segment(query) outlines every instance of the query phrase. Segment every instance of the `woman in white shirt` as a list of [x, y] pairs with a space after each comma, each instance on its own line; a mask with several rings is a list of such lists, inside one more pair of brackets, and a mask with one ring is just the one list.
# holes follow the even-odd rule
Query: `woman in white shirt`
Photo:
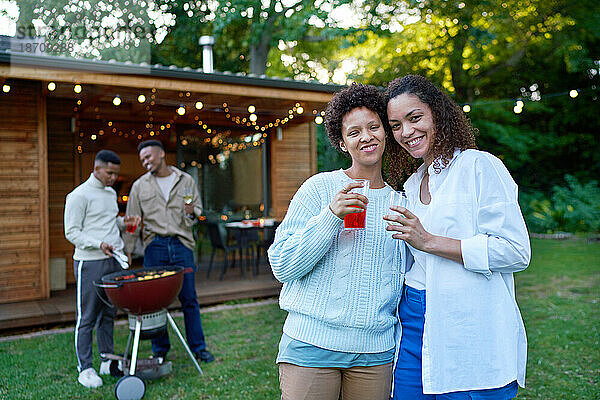
[[390, 224], [387, 229], [395, 232], [393, 238], [406, 241], [415, 260], [405, 266], [405, 283], [398, 311], [401, 322], [397, 344], [393, 394], [395, 399], [426, 399], [430, 400], [485, 399], [504, 400], [516, 397], [517, 385], [524, 386], [527, 347], [525, 330], [515, 298], [513, 273], [525, 269], [530, 262], [530, 246], [528, 234], [517, 200], [517, 186], [501, 161], [489, 153], [476, 150], [473, 128], [457, 104], [425, 78], [411, 75], [392, 81], [387, 88], [388, 116], [394, 140], [388, 140], [389, 176], [391, 181], [410, 175], [404, 185], [408, 201], [407, 208], [393, 206], [391, 215], [384, 217]]

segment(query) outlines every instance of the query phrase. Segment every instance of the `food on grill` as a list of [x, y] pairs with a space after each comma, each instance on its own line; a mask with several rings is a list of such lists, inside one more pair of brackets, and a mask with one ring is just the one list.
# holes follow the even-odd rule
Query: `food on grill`
[[144, 271], [134, 272], [130, 274], [118, 276], [114, 278], [114, 281], [142, 281], [160, 278], [173, 275], [178, 271], [160, 270], [156, 271]]

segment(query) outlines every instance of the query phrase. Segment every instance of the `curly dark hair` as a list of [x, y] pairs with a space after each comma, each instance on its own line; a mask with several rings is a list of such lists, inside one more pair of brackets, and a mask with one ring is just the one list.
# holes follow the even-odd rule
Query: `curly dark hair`
[[335, 94], [327, 106], [325, 113], [325, 127], [330, 141], [333, 147], [344, 154], [349, 157], [348, 153], [342, 151], [340, 147], [340, 141], [342, 141], [342, 121], [344, 116], [351, 111], [356, 108], [364, 107], [378, 114], [386, 132], [386, 137], [389, 130], [389, 125], [387, 117], [387, 104], [383, 95], [375, 86], [357, 83], [353, 83], [352, 85]]
[[[394, 98], [403, 94], [410, 94], [415, 96], [429, 107], [432, 113], [434, 128], [434, 141], [431, 151], [434, 159], [433, 166], [434, 170], [437, 174], [448, 165], [456, 147], [462, 150], [469, 149], [476, 149], [475, 136], [478, 132], [472, 126], [470, 121], [458, 105], [445, 93], [424, 77], [416, 75], [407, 75], [390, 82], [385, 93], [385, 98], [387, 103]], [[413, 158], [402, 148], [394, 138], [389, 130], [385, 158], [387, 169], [388, 181], [396, 186], [416, 170], [420, 164], [419, 160]]]

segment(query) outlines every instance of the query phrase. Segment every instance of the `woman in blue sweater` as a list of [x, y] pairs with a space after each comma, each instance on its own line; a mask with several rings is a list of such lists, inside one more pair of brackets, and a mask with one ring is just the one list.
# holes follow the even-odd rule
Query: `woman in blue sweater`
[[[284, 325], [277, 360], [279, 365], [282, 399], [313, 399], [317, 400], [360, 399], [382, 400], [389, 398], [394, 354], [394, 330], [397, 321], [395, 311], [400, 290], [400, 274], [396, 267], [405, 249], [386, 232], [383, 216], [388, 213], [388, 199], [392, 189], [384, 181], [382, 175], [382, 157], [384, 152], [387, 121], [385, 100], [374, 86], [354, 84], [335, 95], [327, 107], [325, 125], [332, 145], [349, 156], [353, 162], [350, 168], [316, 174], [304, 182], [291, 201], [286, 216], [277, 230], [274, 242], [268, 253], [274, 276], [284, 284], [280, 296], [280, 306], [289, 313]], [[366, 230], [343, 230], [345, 215], [366, 209]], [[365, 196], [350, 191], [361, 186], [353, 179], [370, 179], [370, 188]]]

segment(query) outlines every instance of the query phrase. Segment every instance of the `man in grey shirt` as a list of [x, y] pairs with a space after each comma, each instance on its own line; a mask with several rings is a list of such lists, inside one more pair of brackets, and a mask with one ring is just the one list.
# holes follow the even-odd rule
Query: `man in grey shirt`
[[[117, 309], [103, 303], [96, 293], [93, 282], [105, 275], [128, 267], [127, 259], [123, 254], [123, 243], [117, 223], [118, 206], [116, 192], [110, 187], [117, 179], [120, 168], [120, 160], [117, 154], [109, 150], [100, 150], [95, 157], [94, 169], [88, 180], [80, 185], [67, 195], [64, 216], [65, 237], [75, 246], [74, 259], [74, 269], [77, 286], [77, 317], [75, 331], [75, 346], [79, 374], [78, 381], [87, 388], [95, 388], [102, 385], [102, 380], [92, 366], [92, 331], [97, 322], [96, 334], [98, 347], [101, 357], [107, 353], [113, 353], [113, 320]], [[111, 372], [110, 361], [103, 358], [100, 368], [100, 374], [107, 374]], [[114, 375], [116, 370], [112, 367]]]

